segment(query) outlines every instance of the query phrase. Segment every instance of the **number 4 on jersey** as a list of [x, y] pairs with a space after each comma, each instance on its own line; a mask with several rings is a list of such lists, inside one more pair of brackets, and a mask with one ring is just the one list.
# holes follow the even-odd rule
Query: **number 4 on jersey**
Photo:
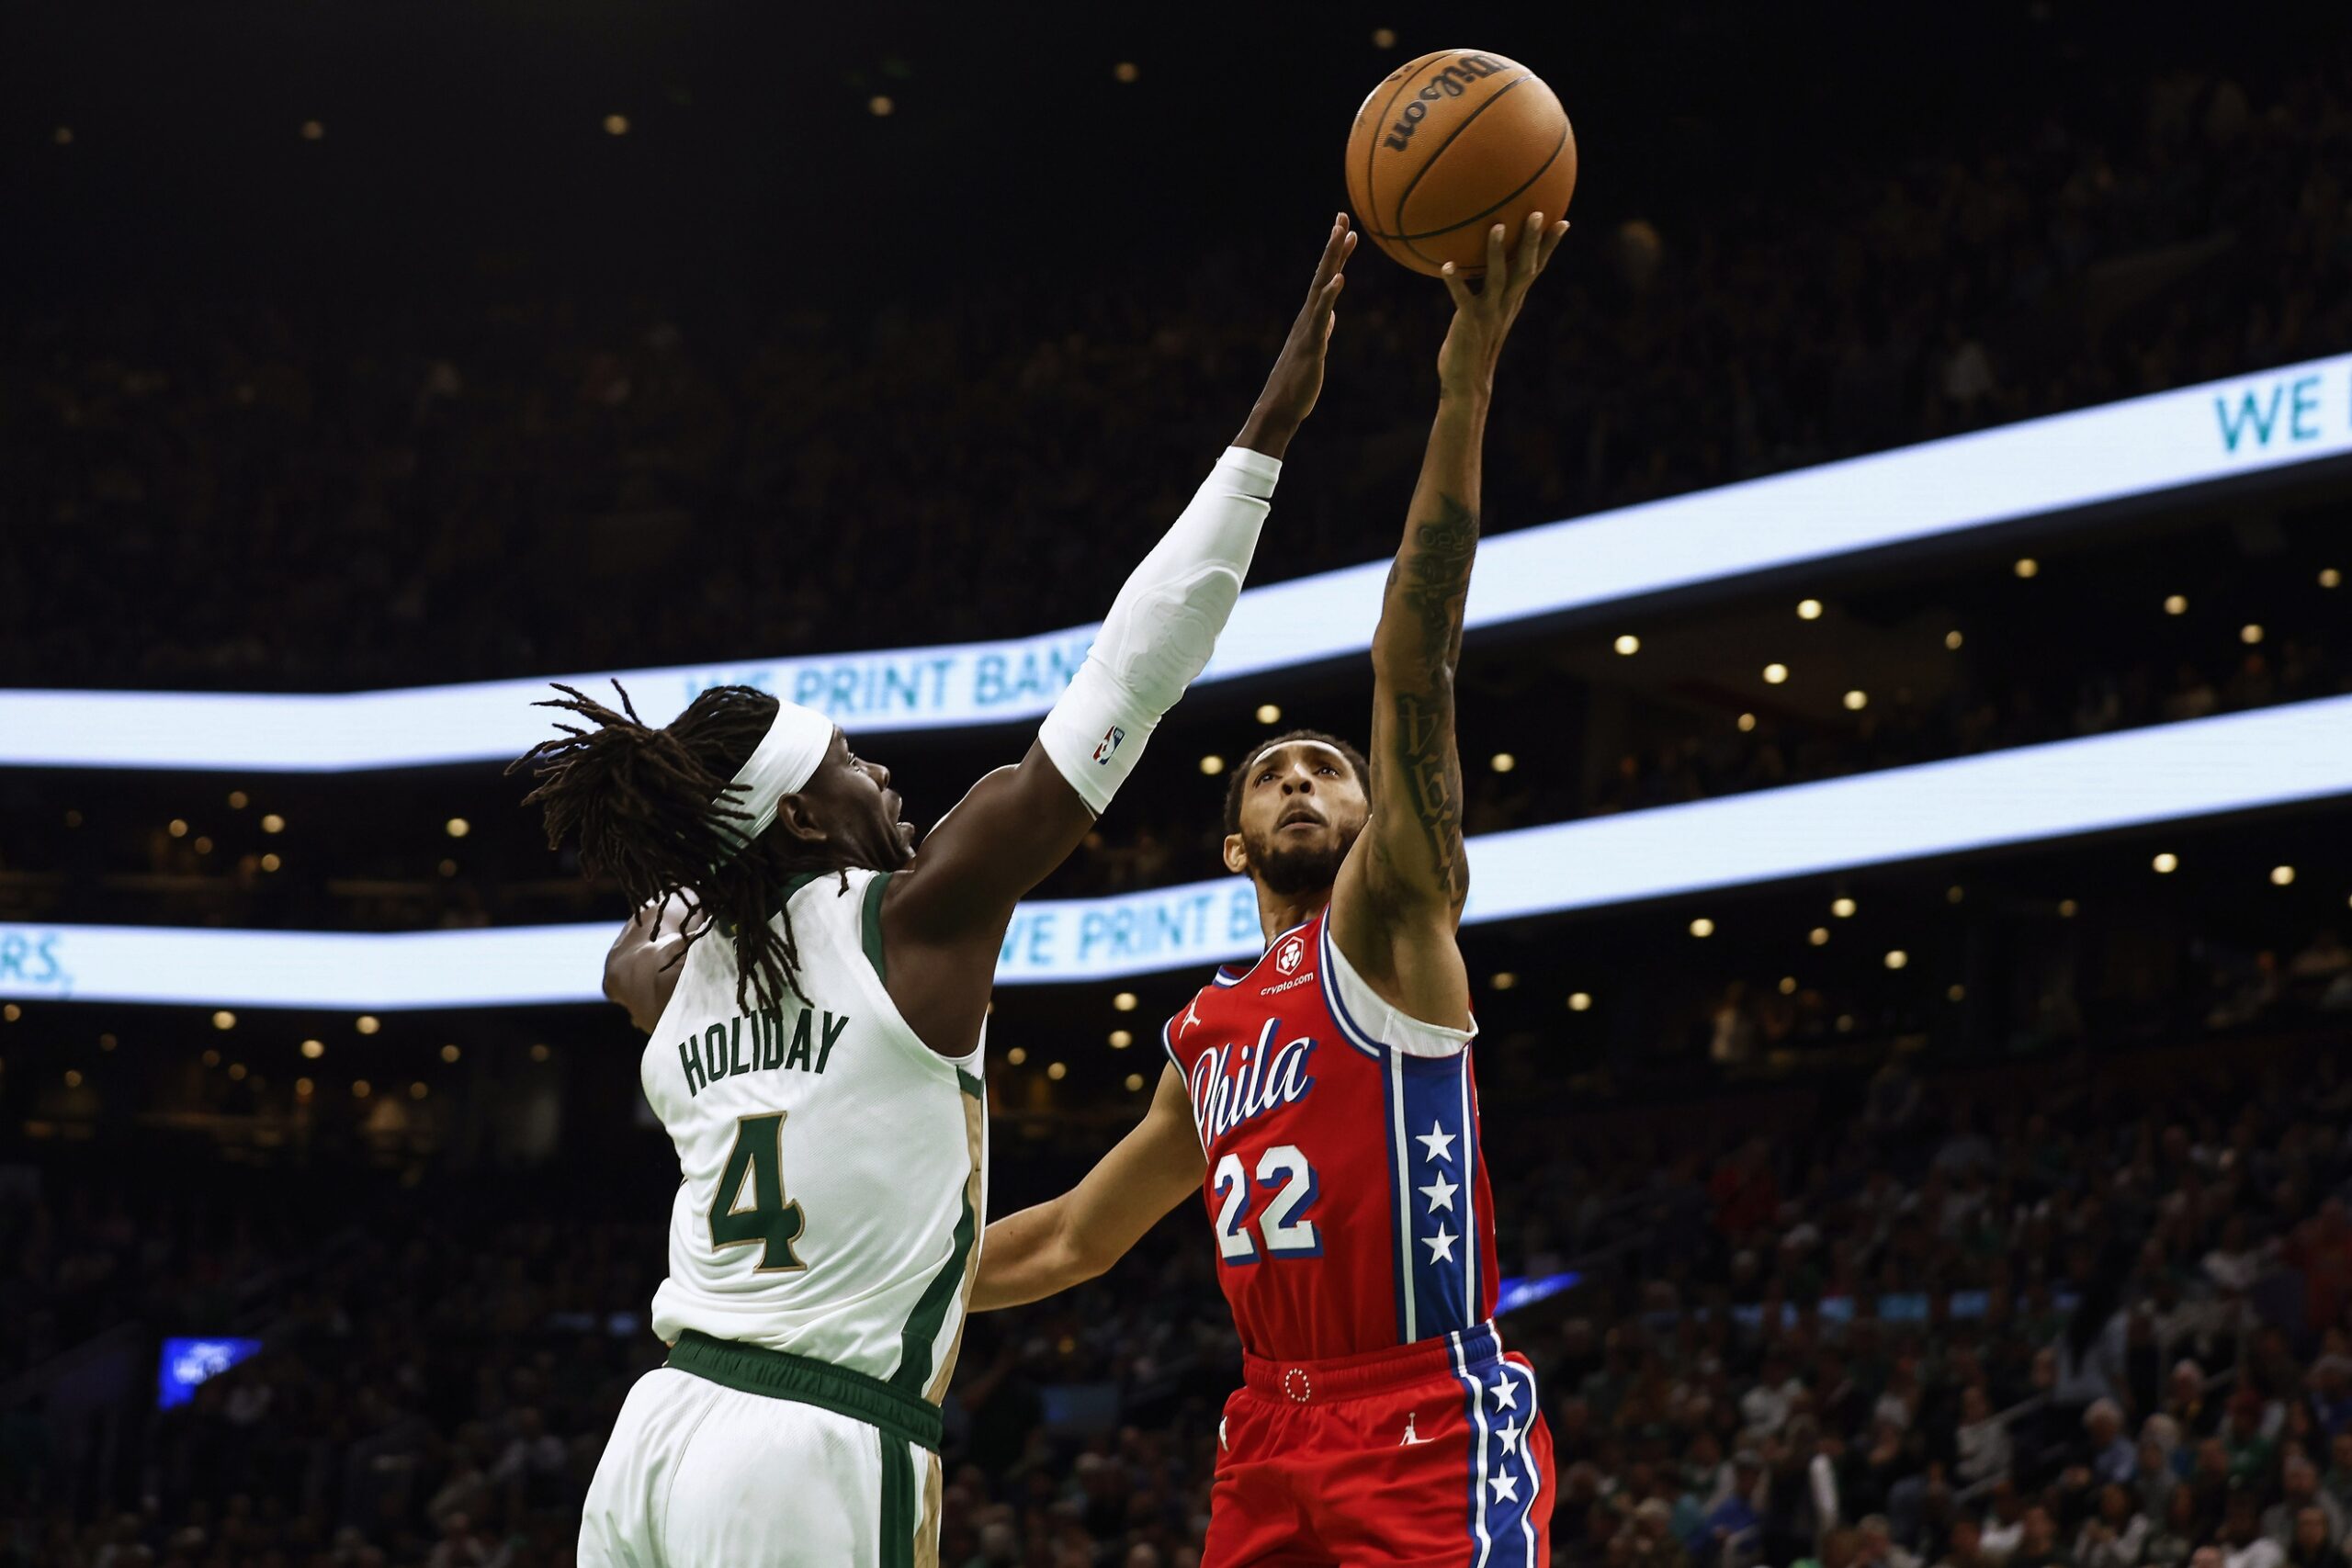
[[[790, 1245], [802, 1235], [804, 1222], [800, 1204], [785, 1201], [780, 1172], [783, 1112], [743, 1117], [716, 1191], [708, 1217], [715, 1250], [757, 1243], [763, 1245], [758, 1272], [795, 1271], [806, 1268]], [[741, 1204], [748, 1174], [752, 1199], [749, 1208]]]

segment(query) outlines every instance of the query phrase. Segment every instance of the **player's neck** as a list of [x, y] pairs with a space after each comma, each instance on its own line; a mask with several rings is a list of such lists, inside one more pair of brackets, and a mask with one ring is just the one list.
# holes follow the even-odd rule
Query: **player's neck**
[[1330, 902], [1334, 889], [1329, 886], [1289, 895], [1274, 894], [1261, 881], [1256, 887], [1264, 940], [1270, 945], [1277, 936], [1311, 919]]

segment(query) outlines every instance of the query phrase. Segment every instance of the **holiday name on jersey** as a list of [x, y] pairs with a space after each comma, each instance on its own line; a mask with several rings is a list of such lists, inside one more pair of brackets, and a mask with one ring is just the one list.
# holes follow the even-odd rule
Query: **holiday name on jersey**
[[711, 1026], [699, 1039], [691, 1036], [677, 1047], [691, 1097], [709, 1083], [752, 1071], [787, 1069], [821, 1074], [851, 1019], [801, 1005], [787, 1043], [783, 1006], [764, 1008]]
[[1212, 1141], [1250, 1119], [1304, 1098], [1316, 1083], [1306, 1069], [1317, 1043], [1304, 1035], [1278, 1046], [1273, 1043], [1282, 1025], [1279, 1018], [1267, 1020], [1254, 1045], [1241, 1046], [1238, 1067], [1230, 1065], [1230, 1043], [1204, 1051], [1193, 1062], [1188, 1083], [1197, 1125], [1204, 1140]]

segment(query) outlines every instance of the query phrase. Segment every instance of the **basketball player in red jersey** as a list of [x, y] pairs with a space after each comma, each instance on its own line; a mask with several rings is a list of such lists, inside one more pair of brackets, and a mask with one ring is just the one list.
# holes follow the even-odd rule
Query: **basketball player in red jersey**
[[1504, 1565], [1548, 1563], [1552, 1450], [1528, 1362], [1504, 1351], [1492, 1321], [1498, 1276], [1487, 1174], [1480, 1154], [1468, 975], [1455, 938], [1468, 886], [1452, 690], [1478, 529], [1480, 454], [1496, 360], [1530, 287], [1566, 231], [1534, 213], [1514, 243], [1496, 225], [1478, 291], [1448, 268], [1454, 315], [1439, 357], [1440, 407], [1373, 643], [1374, 700], [1370, 765], [1335, 739], [1300, 731], [1260, 745], [1236, 775], [1224, 858], [1255, 881], [1267, 949], [1253, 964], [1227, 967], [1162, 1030], [1169, 1063], [1148, 1116], [1069, 1194], [988, 1226], [972, 1305], [976, 1312], [1035, 1300], [1098, 1275], [1204, 1181], [1222, 1285], [1245, 1348], [1245, 1384], [1224, 1411], [1204, 1568], [1255, 1564]]

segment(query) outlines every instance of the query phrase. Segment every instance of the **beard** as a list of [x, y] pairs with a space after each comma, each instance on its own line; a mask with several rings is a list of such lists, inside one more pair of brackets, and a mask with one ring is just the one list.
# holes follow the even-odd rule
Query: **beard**
[[1350, 843], [1336, 833], [1329, 833], [1308, 844], [1290, 844], [1247, 841], [1250, 869], [1271, 893], [1286, 897], [1334, 885]]

